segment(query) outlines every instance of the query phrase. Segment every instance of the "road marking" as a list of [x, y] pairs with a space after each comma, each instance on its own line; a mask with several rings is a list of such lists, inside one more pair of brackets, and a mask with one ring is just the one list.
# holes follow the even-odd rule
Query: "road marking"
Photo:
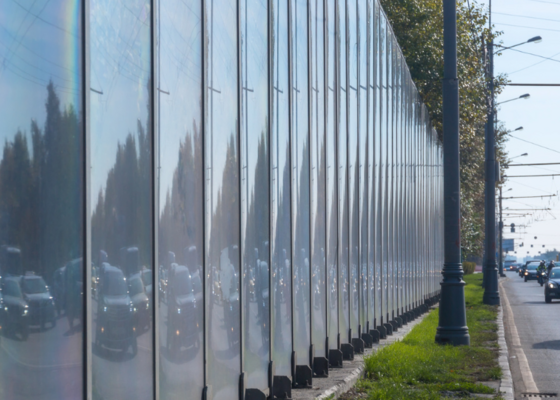
[[[503, 281], [500, 281], [500, 285], [503, 294], [502, 298], [503, 302], [504, 310], [511, 321], [510, 327], [513, 349], [517, 356], [520, 369], [526, 392], [538, 393], [538, 389], [535, 382], [526, 356], [521, 345], [520, 338], [517, 330], [513, 313], [504, 287], [503, 286]], [[535, 397], [535, 399], [542, 399], [539, 397]]]

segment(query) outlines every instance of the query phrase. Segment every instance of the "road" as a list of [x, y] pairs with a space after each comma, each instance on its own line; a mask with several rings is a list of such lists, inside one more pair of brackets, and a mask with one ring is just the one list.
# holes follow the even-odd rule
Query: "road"
[[526, 282], [515, 273], [507, 271], [507, 278], [500, 279], [506, 338], [508, 346], [516, 399], [522, 399], [522, 394], [527, 392], [550, 393], [560, 394], [560, 325], [557, 320], [560, 313], [560, 301], [554, 299], [552, 304], [546, 304], [544, 300], [544, 289], [534, 280]]

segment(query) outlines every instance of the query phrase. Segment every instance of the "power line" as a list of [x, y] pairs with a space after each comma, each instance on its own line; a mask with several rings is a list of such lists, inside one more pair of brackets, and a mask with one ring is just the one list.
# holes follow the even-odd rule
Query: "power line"
[[[524, 54], [529, 55], [536, 56], [534, 57], [542, 58], [547, 60], [556, 62], [560, 62], [560, 60], [554, 59], [550, 57], [547, 57], [532, 53], [526, 52], [521, 50], [515, 49], [511, 48], [513, 49], [508, 49], [510, 50]], [[560, 30], [559, 31], [560, 33]]]
[[[504, 85], [511, 86], [524, 86], [543, 87], [547, 87], [560, 86], [560, 83], [507, 83]], [[523, 68], [526, 69], [530, 67], [541, 63], [547, 61], [545, 60], [544, 60], [525, 68]], [[517, 72], [521, 71], [524, 69], [519, 70], [514, 72]], [[560, 53], [556, 53], [559, 54], [560, 54]]]
[[560, 30], [547, 28], [537, 27], [533, 27], [520, 25], [501, 23], [496, 23], [497, 25], [501, 25], [515, 27], [522, 28], [539, 30], [540, 31], [544, 30], [547, 31], [560, 32]]
[[552, 19], [535, 17], [521, 15], [515, 14], [502, 13], [498, 12], [493, 12], [493, 14], [503, 15], [517, 17], [530, 19], [541, 20], [547, 21], [560, 22], [560, 20], [556, 19]]
[[[513, 178], [532, 177], [549, 177], [560, 176], [560, 174], [548, 174], [544, 175], [506, 175], [503, 177]], [[542, 196], [538, 196], [536, 197], [540, 197]]]
[[510, 137], [526, 142], [550, 151], [560, 154], [560, 151], [555, 150], [529, 141], [524, 139], [519, 138], [510, 134]]
[[533, 163], [515, 164], [508, 164], [508, 167], [517, 166], [533, 166], [550, 165], [560, 165], [560, 162], [556, 163]]

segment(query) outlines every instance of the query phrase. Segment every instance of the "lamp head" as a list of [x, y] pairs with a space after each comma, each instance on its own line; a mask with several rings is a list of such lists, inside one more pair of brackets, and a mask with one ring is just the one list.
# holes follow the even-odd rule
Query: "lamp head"
[[521, 126], [517, 128], [513, 131], [522, 131], [524, 129], [523, 126]]
[[536, 36], [531, 38], [526, 42], [529, 43], [540, 43], [542, 41], [542, 37], [540, 36]]
[[530, 94], [526, 93], [528, 94], [524, 94], [520, 96], [518, 97], [524, 99], [528, 99], [530, 98]]
[[520, 155], [520, 157], [523, 156], [528, 156], [528, 153], [524, 153]]

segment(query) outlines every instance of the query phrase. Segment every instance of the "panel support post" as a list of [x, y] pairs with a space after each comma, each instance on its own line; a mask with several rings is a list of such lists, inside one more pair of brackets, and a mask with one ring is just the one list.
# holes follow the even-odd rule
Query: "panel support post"
[[444, 201], [444, 261], [441, 284], [442, 298], [439, 310], [439, 323], [435, 339], [437, 343], [459, 345], [470, 345], [470, 338], [466, 322], [466, 315], [463, 274], [461, 259], [460, 212], [460, 176], [459, 129], [459, 95], [457, 73], [457, 27], [456, 0], [443, 0], [444, 26], [444, 68], [443, 91], [443, 113]]

